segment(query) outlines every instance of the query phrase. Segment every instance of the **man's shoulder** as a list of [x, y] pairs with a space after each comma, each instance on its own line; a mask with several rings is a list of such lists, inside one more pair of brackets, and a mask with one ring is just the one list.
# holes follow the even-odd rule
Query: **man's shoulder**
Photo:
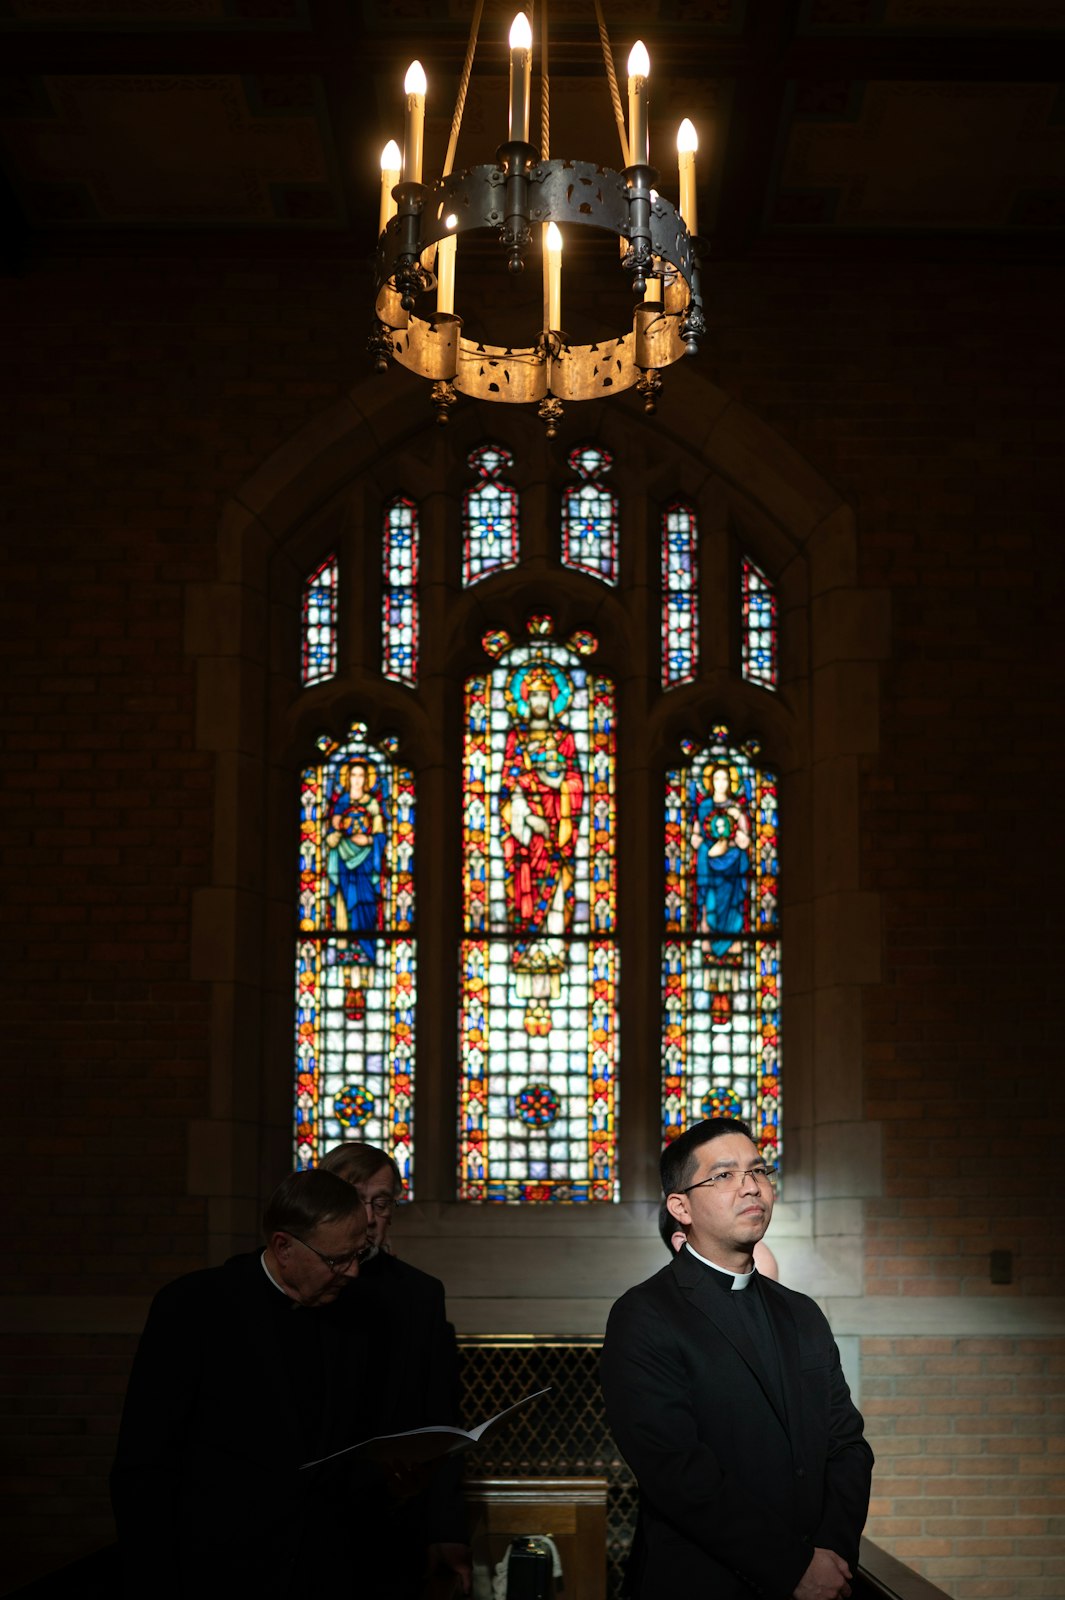
[[153, 1299], [153, 1307], [163, 1311], [179, 1311], [238, 1297], [250, 1286], [257, 1286], [256, 1274], [263, 1275], [260, 1250], [233, 1256], [222, 1264], [193, 1271], [170, 1281], [159, 1290]]
[[626, 1314], [665, 1305], [673, 1299], [677, 1291], [677, 1285], [673, 1269], [673, 1262], [669, 1262], [650, 1277], [631, 1287], [621, 1295], [614, 1305], [610, 1316]]
[[443, 1299], [445, 1291], [441, 1280], [392, 1255], [382, 1252], [362, 1269], [358, 1280], [381, 1290], [404, 1298], [425, 1301]]

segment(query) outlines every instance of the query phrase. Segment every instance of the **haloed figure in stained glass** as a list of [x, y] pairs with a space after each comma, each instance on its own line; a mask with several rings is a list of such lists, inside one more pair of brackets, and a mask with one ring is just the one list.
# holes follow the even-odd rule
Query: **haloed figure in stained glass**
[[734, 794], [729, 766], [720, 763], [703, 769], [702, 786], [696, 790], [692, 839], [695, 863], [696, 926], [700, 932], [714, 935], [702, 945], [706, 961], [719, 962], [740, 956], [751, 861], [750, 851], [752, 827], [745, 799]]
[[382, 882], [387, 823], [377, 788], [376, 772], [369, 762], [354, 760], [340, 766], [337, 787], [329, 801], [330, 830], [325, 837], [330, 919], [336, 933], [356, 936], [336, 941], [339, 959], [349, 971], [349, 987], [345, 1008], [350, 1019], [359, 1022], [365, 1013], [365, 989], [372, 981], [378, 946], [372, 935], [382, 927]]
[[545, 660], [534, 660], [517, 669], [508, 680], [505, 699], [512, 724], [505, 744], [500, 801], [509, 927], [519, 936], [512, 958], [518, 994], [527, 1000], [526, 1029], [533, 1036], [551, 1032], [550, 1001], [558, 998], [566, 959], [564, 939], [573, 921], [576, 841], [584, 794], [574, 735], [561, 719], [572, 698], [574, 688], [562, 668]]

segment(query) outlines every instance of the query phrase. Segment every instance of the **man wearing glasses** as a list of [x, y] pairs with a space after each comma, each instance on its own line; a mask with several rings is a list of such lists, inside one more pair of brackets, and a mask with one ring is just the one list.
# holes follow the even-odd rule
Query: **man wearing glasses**
[[217, 1593], [294, 1600], [323, 1585], [335, 1596], [362, 1594], [362, 1583], [387, 1582], [392, 1556], [390, 1529], [401, 1511], [382, 1468], [359, 1453], [304, 1471], [301, 1465], [388, 1429], [391, 1420], [371, 1380], [387, 1348], [389, 1330], [342, 1316], [343, 1299], [369, 1252], [364, 1208], [356, 1192], [331, 1173], [309, 1171], [290, 1174], [268, 1200], [263, 1219], [266, 1247], [175, 1280], [155, 1296], [130, 1377], [111, 1484], [127, 1595], [172, 1600]]
[[846, 1600], [857, 1564], [859, 1538], [867, 1512], [873, 1458], [843, 1376], [829, 1325], [813, 1300], [757, 1273], [752, 1251], [767, 1229], [775, 1202], [771, 1175], [745, 1123], [721, 1117], [692, 1126], [662, 1153], [661, 1173], [666, 1206], [687, 1235], [687, 1243], [659, 1274], [624, 1294], [610, 1313], [602, 1359], [602, 1383], [610, 1427], [641, 1488], [639, 1518], [628, 1570], [628, 1592], [637, 1600], [659, 1600], [668, 1593], [696, 1593], [723, 1600]]

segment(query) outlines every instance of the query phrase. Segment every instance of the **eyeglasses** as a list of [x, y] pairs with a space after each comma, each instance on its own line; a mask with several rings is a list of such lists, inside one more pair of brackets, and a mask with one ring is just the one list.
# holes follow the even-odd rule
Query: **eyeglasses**
[[292, 1238], [316, 1255], [333, 1272], [339, 1274], [349, 1269], [353, 1262], [363, 1263], [373, 1255], [376, 1247], [371, 1243], [339, 1256], [326, 1255], [293, 1233]]
[[384, 1216], [390, 1214], [398, 1203], [397, 1198], [393, 1195], [378, 1194], [370, 1198], [360, 1195], [364, 1205], [378, 1216]]
[[701, 1180], [696, 1183], [676, 1192], [687, 1194], [699, 1187], [716, 1187], [722, 1192], [727, 1192], [734, 1186], [737, 1179], [752, 1177], [758, 1183], [772, 1185], [777, 1169], [771, 1168], [762, 1161], [742, 1171], [734, 1168], [726, 1168]]

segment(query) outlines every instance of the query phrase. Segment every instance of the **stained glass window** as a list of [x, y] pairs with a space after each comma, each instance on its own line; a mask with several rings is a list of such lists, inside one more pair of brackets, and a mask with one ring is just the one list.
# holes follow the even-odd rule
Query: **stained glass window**
[[744, 679], [774, 690], [778, 682], [777, 647], [777, 602], [774, 588], [763, 572], [745, 556], [742, 562], [742, 666]]
[[519, 517], [517, 490], [501, 480], [501, 473], [514, 463], [509, 451], [494, 445], [475, 449], [468, 458], [468, 464], [478, 474], [478, 481], [465, 492], [463, 512], [463, 586], [467, 587], [494, 573], [514, 566], [518, 559]]
[[337, 645], [337, 595], [338, 563], [335, 555], [330, 555], [307, 579], [303, 588], [301, 643], [302, 684], [309, 686], [335, 676]]
[[395, 739], [370, 746], [364, 725], [354, 722], [345, 741], [318, 740], [319, 758], [302, 772], [298, 912], [296, 948], [296, 1165], [310, 1167], [325, 1150], [346, 1139], [365, 1140], [390, 1150], [411, 1189], [416, 949], [413, 935], [415, 802], [413, 774], [395, 761]]
[[417, 683], [418, 663], [418, 598], [417, 591], [419, 540], [417, 509], [410, 500], [398, 496], [386, 509], [383, 528], [382, 569], [383, 606], [382, 631], [382, 660], [384, 677], [412, 686]]
[[611, 585], [617, 583], [618, 543], [618, 513], [616, 496], [600, 480], [612, 467], [612, 457], [606, 450], [585, 446], [572, 451], [567, 461], [580, 480], [579, 484], [567, 486], [563, 495], [562, 518], [562, 559], [564, 565], [586, 572]]
[[662, 683], [667, 688], [694, 680], [698, 665], [698, 609], [697, 576], [698, 571], [697, 526], [694, 509], [684, 502], [674, 501], [663, 513], [661, 534], [662, 560]]
[[555, 640], [550, 617], [532, 617], [526, 642], [514, 643], [503, 629], [485, 635], [484, 647], [495, 664], [467, 679], [465, 701], [463, 883], [464, 929], [460, 963], [460, 1199], [482, 1201], [611, 1201], [618, 1198], [616, 1134], [618, 953], [615, 937], [615, 714], [613, 682], [589, 664], [597, 640], [582, 629], [563, 644]]
[[776, 778], [759, 763], [757, 741], [733, 747], [725, 727], [717, 727], [702, 747], [684, 742], [685, 764], [667, 773], [665, 807], [665, 933], [662, 970], [663, 1141], [668, 1142], [697, 1120], [716, 1115], [735, 1115], [749, 1121], [768, 1160], [775, 1164], [779, 1156], [780, 1062], [779, 1031], [780, 959], [778, 924], [778, 814]]

